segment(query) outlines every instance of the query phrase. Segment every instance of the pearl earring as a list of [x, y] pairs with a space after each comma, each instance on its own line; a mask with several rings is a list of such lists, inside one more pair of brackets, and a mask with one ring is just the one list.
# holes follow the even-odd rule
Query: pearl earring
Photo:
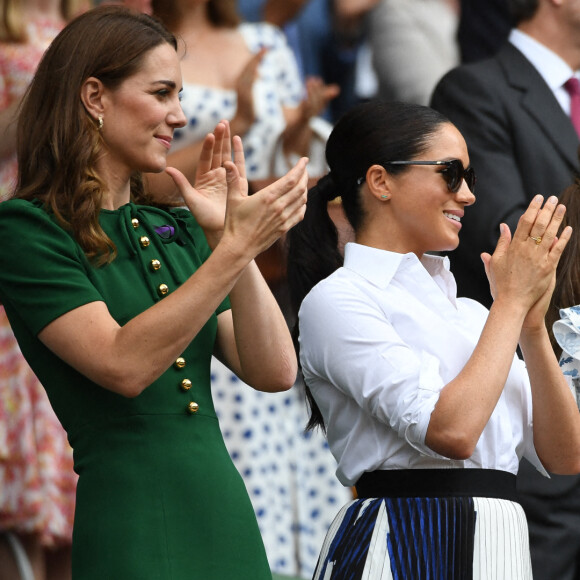
[[102, 130], [104, 124], [103, 120], [103, 116], [101, 115], [99, 115], [98, 118], [98, 129], [99, 131]]

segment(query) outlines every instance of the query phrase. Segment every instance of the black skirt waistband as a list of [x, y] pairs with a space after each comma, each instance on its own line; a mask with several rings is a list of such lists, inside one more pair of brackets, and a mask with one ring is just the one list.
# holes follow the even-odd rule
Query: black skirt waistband
[[395, 497], [484, 497], [518, 501], [516, 489], [516, 476], [506, 471], [487, 469], [427, 469], [383, 470], [364, 473], [355, 485], [358, 498]]

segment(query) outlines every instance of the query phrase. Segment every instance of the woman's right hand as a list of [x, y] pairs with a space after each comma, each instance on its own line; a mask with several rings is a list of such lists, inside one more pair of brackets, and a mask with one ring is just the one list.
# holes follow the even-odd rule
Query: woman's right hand
[[165, 170], [174, 180], [184, 200], [204, 231], [210, 247], [215, 248], [223, 238], [225, 244], [230, 244], [234, 254], [244, 253], [250, 260], [269, 247], [304, 217], [308, 179], [307, 166], [308, 158], [302, 158], [287, 174], [251, 196], [248, 193], [243, 146], [239, 136], [233, 137], [233, 163], [231, 159], [231, 151], [229, 125], [227, 121], [221, 121], [212, 134], [206, 137], [199, 163], [195, 187], [191, 185], [182, 173], [174, 168], [169, 167]]
[[503, 300], [512, 301], [526, 315], [539, 300], [543, 305], [549, 298], [558, 261], [571, 235], [571, 228], [565, 228], [558, 239], [557, 233], [565, 213], [565, 206], [558, 205], [556, 196], [551, 196], [542, 207], [543, 197], [538, 195], [532, 201], [520, 220], [512, 239], [509, 228], [504, 223], [500, 226], [501, 234], [493, 255], [485, 253], [481, 256], [484, 263], [494, 301]]

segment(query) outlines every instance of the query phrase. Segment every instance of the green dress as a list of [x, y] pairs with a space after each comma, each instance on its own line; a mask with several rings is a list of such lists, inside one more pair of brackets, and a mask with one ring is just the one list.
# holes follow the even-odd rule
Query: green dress
[[[88, 302], [104, 301], [114, 319], [122, 325], [173, 291], [198, 269], [210, 252], [200, 227], [188, 211], [179, 209], [168, 212], [130, 203], [114, 211], [101, 210], [101, 225], [117, 247], [118, 255], [111, 264], [98, 268], [88, 261], [79, 245], [38, 202], [11, 200], [0, 204], [0, 297], [25, 357], [43, 384], [74, 449], [75, 469], [79, 475], [73, 542], [73, 578], [81, 580], [259, 580], [271, 578], [263, 544], [243, 481], [234, 467], [223, 442], [210, 391], [210, 362], [216, 336], [217, 314], [230, 307], [227, 299], [173, 365], [136, 398], [126, 398], [100, 387], [58, 358], [36, 338], [40, 330], [57, 317]], [[156, 340], [154, 331], [142, 340]]]

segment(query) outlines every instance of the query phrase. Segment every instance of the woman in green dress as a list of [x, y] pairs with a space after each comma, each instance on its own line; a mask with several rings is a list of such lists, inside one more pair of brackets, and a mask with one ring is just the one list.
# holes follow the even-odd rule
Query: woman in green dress
[[[19, 182], [13, 198], [0, 205], [0, 296], [23, 353], [45, 387], [73, 447], [79, 481], [73, 540], [73, 576], [80, 579], [255, 580], [271, 578], [251, 503], [223, 443], [210, 392], [210, 359], [214, 353], [249, 385], [262, 391], [290, 389], [296, 377], [296, 362], [285, 320], [252, 259], [303, 218], [306, 195], [306, 159], [302, 159], [282, 180], [248, 197], [241, 140], [230, 137], [228, 123], [220, 123], [205, 140], [194, 189], [178, 171], [165, 165], [174, 130], [186, 123], [179, 102], [181, 76], [174, 37], [152, 18], [117, 7], [101, 7], [76, 18], [60, 33], [43, 58], [23, 105], [18, 126]], [[165, 171], [174, 179], [188, 208], [157, 208], [147, 203], [139, 173]]]

